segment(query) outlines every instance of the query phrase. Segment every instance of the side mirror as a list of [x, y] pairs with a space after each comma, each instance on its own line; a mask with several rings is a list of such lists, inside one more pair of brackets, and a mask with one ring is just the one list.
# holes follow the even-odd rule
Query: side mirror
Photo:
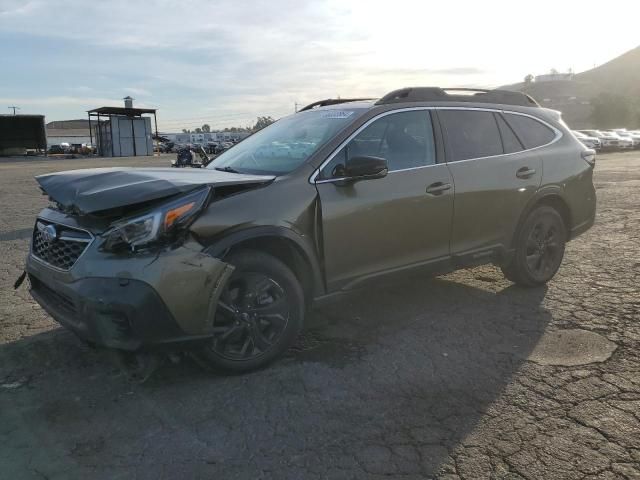
[[385, 177], [388, 172], [388, 165], [386, 159], [373, 156], [356, 156], [349, 159], [344, 170], [346, 177], [352, 180], [376, 179]]

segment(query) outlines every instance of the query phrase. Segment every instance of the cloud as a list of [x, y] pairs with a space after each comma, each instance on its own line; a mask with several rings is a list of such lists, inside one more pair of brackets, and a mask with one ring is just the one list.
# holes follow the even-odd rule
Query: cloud
[[148, 90], [143, 88], [131, 87], [126, 87], [121, 90], [131, 95], [144, 96], [150, 96], [153, 94]]
[[[420, 85], [464, 86], [494, 86], [520, 80], [527, 72], [548, 71], [549, 63], [570, 65], [570, 48], [588, 53], [589, 67], [596, 59], [594, 52], [607, 42], [572, 34], [571, 25], [581, 34], [581, 17], [590, 13], [563, 6], [552, 0], [539, 0], [539, 11], [561, 9], [576, 20], [562, 30], [567, 39], [576, 38], [580, 45], [560, 42], [553, 36], [523, 35], [521, 22], [496, 0], [481, 3], [465, 0], [457, 7], [467, 15], [456, 15], [453, 25], [450, 4], [395, 0], [393, 7], [375, 0], [320, 0], [305, 3], [298, 0], [245, 1], [225, 0], [167, 0], [88, 2], [84, 0], [0, 0], [0, 57], [12, 67], [3, 72], [2, 96], [13, 104], [22, 104], [55, 119], [74, 118], [90, 108], [105, 105], [120, 105], [125, 95], [136, 97], [135, 105], [159, 108], [158, 120], [169, 128], [192, 127], [205, 120], [212, 125], [252, 123], [258, 115], [282, 116], [293, 111], [294, 102], [305, 103], [333, 96], [380, 96], [395, 88]], [[640, 17], [627, 7], [628, 15], [622, 20], [612, 11], [618, 22]], [[631, 39], [636, 28], [615, 27]], [[562, 11], [547, 20], [551, 31]], [[602, 12], [601, 25], [615, 24], [607, 22], [608, 11]], [[492, 23], [501, 25], [500, 29], [485, 28]], [[620, 39], [621, 46], [629, 39]]]
[[15, 0], [0, 0], [0, 17], [13, 17], [21, 15], [25, 15], [29, 13], [35, 9], [38, 3], [33, 1]]
[[42, 97], [34, 96], [19, 98], [14, 97], [0, 98], [0, 104], [5, 103], [14, 103], [19, 105], [32, 106], [41, 106], [45, 107], [56, 106], [65, 106], [69, 105], [83, 108], [87, 110], [99, 105], [113, 105], [121, 103], [121, 100], [117, 100], [112, 98], [98, 97], [89, 97], [67, 96], [56, 96]]

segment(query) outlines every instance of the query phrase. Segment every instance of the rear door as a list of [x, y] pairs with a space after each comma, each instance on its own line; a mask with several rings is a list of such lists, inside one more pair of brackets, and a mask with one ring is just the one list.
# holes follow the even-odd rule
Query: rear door
[[[315, 180], [321, 203], [324, 256], [327, 281], [330, 291], [342, 288], [362, 278], [391, 270], [449, 258], [449, 243], [453, 206], [453, 190], [452, 179], [446, 164], [437, 162], [432, 118], [428, 110], [422, 109], [385, 114], [361, 129], [323, 166]], [[340, 180], [346, 161], [358, 155], [370, 155], [386, 158], [390, 173], [381, 179], [346, 182]]]
[[[545, 142], [535, 137], [539, 125], [546, 129], [541, 135], [550, 134], [549, 142], [556, 135], [553, 131], [527, 116], [488, 110], [462, 109], [439, 109], [437, 113], [444, 133], [447, 150], [447, 162], [453, 177], [455, 188], [454, 215], [451, 242], [451, 254], [464, 262], [472, 262], [501, 253], [510, 248], [511, 240], [521, 212], [540, 186], [542, 175], [542, 161], [534, 147]], [[526, 139], [516, 134], [518, 129], [527, 134]], [[532, 128], [537, 130], [533, 136], [526, 131]]]

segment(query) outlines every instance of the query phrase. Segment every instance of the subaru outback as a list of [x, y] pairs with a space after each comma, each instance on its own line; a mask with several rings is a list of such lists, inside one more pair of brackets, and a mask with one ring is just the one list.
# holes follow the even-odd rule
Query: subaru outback
[[413, 271], [434, 275], [485, 263], [497, 264], [509, 280], [528, 288], [548, 283], [561, 265], [566, 242], [589, 229], [594, 221], [596, 200], [592, 177], [596, 153], [581, 144], [562, 121], [559, 113], [542, 107], [522, 93], [494, 90], [470, 91], [422, 87], [396, 90], [379, 99], [332, 99], [316, 102], [258, 132], [227, 151], [202, 170], [162, 168], [99, 168], [48, 174], [35, 177], [51, 202], [37, 217], [25, 269], [33, 298], [56, 320], [89, 343], [130, 352], [173, 350], [190, 351], [201, 361], [227, 372], [245, 372], [265, 365], [287, 350], [302, 328], [305, 314], [314, 303], [394, 274]]

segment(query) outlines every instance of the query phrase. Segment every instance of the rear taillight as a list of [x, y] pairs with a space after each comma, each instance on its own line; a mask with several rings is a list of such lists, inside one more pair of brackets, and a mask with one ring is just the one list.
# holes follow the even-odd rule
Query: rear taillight
[[581, 152], [581, 155], [584, 160], [592, 167], [594, 167], [596, 162], [596, 153], [593, 149], [589, 149]]

